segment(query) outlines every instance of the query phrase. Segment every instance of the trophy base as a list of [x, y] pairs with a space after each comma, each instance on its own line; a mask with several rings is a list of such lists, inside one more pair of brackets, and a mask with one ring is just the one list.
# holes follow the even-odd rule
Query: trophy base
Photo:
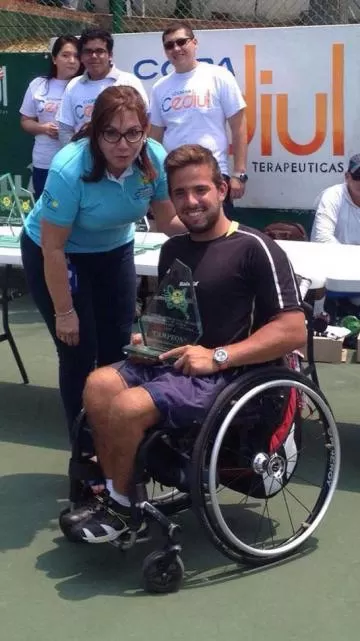
[[160, 354], [164, 353], [164, 352], [155, 348], [150, 347], [143, 345], [127, 345], [123, 348], [123, 352], [131, 359], [139, 361], [149, 362], [156, 363], [160, 364], [162, 362], [159, 359]]

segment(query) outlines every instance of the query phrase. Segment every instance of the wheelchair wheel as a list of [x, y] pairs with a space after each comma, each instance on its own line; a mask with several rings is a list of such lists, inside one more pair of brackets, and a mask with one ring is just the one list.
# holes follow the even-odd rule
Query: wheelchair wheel
[[[224, 554], [237, 561], [248, 561], [252, 563], [265, 563], [278, 560], [291, 554], [311, 536], [322, 520], [329, 506], [337, 484], [340, 462], [340, 443], [334, 418], [323, 394], [303, 375], [281, 367], [256, 370], [228, 386], [218, 398], [202, 427], [194, 448], [192, 467], [192, 491], [193, 506], [212, 541]], [[201, 480], [206, 472], [209, 480], [206, 486]]]
[[181, 491], [174, 487], [162, 487], [158, 482], [152, 481], [152, 485], [148, 486], [148, 497], [153, 506], [166, 516], [170, 516], [188, 510], [191, 506], [191, 498], [190, 494]]
[[148, 486], [148, 495], [151, 502], [163, 503], [172, 502], [186, 495], [175, 487], [165, 487], [160, 484], [156, 481], [152, 480]]
[[143, 566], [143, 574], [144, 586], [147, 592], [152, 593], [168, 593], [178, 591], [183, 580], [184, 572], [184, 565], [179, 555], [165, 550], [155, 551], [146, 557]]

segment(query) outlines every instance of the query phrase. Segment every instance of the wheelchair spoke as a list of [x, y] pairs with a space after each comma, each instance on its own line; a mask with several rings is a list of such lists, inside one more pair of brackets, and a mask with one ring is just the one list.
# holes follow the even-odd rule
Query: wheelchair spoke
[[287, 486], [283, 489], [302, 507], [310, 516], [311, 512], [305, 504], [296, 497], [294, 493], [289, 490], [288, 486]]
[[266, 502], [266, 510], [268, 519], [269, 531], [271, 537], [273, 548], [275, 545], [273, 531], [273, 524], [272, 520], [270, 516], [268, 504], [268, 499]]
[[293, 474], [293, 480], [297, 479], [302, 482], [305, 483], [310, 486], [314, 487], [314, 486], [318, 487], [319, 491], [321, 489], [321, 485], [316, 483], [315, 482], [305, 478], [305, 477], [296, 473]]
[[271, 537], [273, 545], [274, 545], [274, 540], [273, 529], [272, 520], [269, 511], [268, 503], [268, 499], [266, 499], [262, 513], [262, 514], [259, 515], [259, 522], [256, 535], [255, 538], [254, 544], [255, 546], [258, 542], [258, 538], [262, 529], [262, 524], [265, 517], [265, 511], [267, 514], [267, 519], [270, 537]]
[[290, 511], [286, 496], [284, 489], [283, 487], [282, 492], [282, 494], [286, 508], [288, 515], [289, 519], [292, 529], [293, 534], [295, 534], [295, 531], [292, 518], [291, 517]]

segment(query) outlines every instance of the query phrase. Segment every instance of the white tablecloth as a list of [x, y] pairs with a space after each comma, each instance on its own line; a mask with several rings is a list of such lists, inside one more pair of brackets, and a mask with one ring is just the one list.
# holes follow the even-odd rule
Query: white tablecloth
[[[311, 280], [311, 288], [319, 288], [325, 286], [331, 291], [338, 292], [360, 293], [360, 246], [354, 245], [327, 244], [295, 241], [277, 241], [287, 254], [293, 265], [296, 273]], [[160, 250], [150, 250], [135, 256], [136, 271], [138, 275], [156, 276]], [[18, 247], [9, 248], [0, 246], [0, 264], [22, 265], [21, 254]], [[141, 232], [136, 234], [136, 243], [156, 244], [165, 242], [167, 237], [163, 234], [151, 232]], [[0, 226], [0, 235], [11, 235], [11, 229]]]

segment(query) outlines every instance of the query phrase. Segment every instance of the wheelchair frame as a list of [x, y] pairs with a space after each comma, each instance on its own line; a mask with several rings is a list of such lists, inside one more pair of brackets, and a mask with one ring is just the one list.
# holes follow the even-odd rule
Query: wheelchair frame
[[[234, 561], [255, 564], [264, 564], [281, 560], [296, 551], [313, 533], [324, 517], [336, 488], [340, 465], [340, 444], [336, 425], [330, 408], [324, 396], [319, 389], [316, 368], [313, 358], [313, 344], [312, 317], [306, 309], [308, 318], [308, 365], [302, 374], [284, 367], [276, 366], [261, 367], [240, 376], [220, 393], [199, 431], [192, 449], [189, 488], [182, 487], [150, 501], [146, 485], [152, 478], [147, 471], [149, 464], [149, 452], [157, 443], [171, 437], [162, 429], [151, 429], [139, 448], [136, 459], [131, 496], [131, 522], [128, 530], [111, 543], [124, 550], [131, 548], [139, 539], [138, 530], [144, 520], [157, 522], [166, 538], [164, 548], [151, 553], [145, 560], [143, 567], [144, 584], [147, 591], [161, 593], [178, 590], [183, 579], [184, 568], [181, 558], [180, 526], [171, 519], [173, 515], [192, 507], [211, 541], [220, 551]], [[316, 430], [318, 423], [323, 422], [318, 439], [324, 438], [324, 447], [318, 448], [324, 459], [324, 473], [312, 510], [307, 509], [308, 515], [301, 519], [297, 529], [291, 524], [293, 531], [283, 544], [276, 545], [271, 533], [273, 547], [261, 547], [233, 534], [219, 506], [218, 491], [219, 482], [217, 465], [224, 440], [233, 420], [246, 405], [258, 396], [276, 388], [285, 389], [295, 389], [298, 400], [304, 395], [313, 403], [320, 418], [312, 424], [310, 430]], [[282, 453], [279, 448], [273, 453], [260, 448], [250, 462], [252, 474], [270, 478], [273, 484], [277, 478], [284, 492], [294, 473], [285, 481], [285, 470], [291, 459]], [[70, 499], [75, 505], [84, 499], [84, 481], [96, 478], [101, 471], [96, 464], [83, 460], [80, 449], [80, 439], [78, 433], [69, 470], [71, 484]], [[60, 515], [60, 526], [65, 535], [72, 541], [71, 533], [64, 526]], [[204, 454], [212, 438], [213, 444], [207, 462]], [[84, 427], [84, 413], [78, 420], [79, 433]], [[268, 501], [276, 496], [274, 492], [264, 499], [268, 511]], [[305, 449], [301, 444], [299, 457]], [[246, 499], [243, 508], [249, 506]], [[204, 473], [208, 475], [206, 484]], [[161, 479], [153, 479], [161, 484]], [[297, 457], [294, 464], [296, 469]]]

